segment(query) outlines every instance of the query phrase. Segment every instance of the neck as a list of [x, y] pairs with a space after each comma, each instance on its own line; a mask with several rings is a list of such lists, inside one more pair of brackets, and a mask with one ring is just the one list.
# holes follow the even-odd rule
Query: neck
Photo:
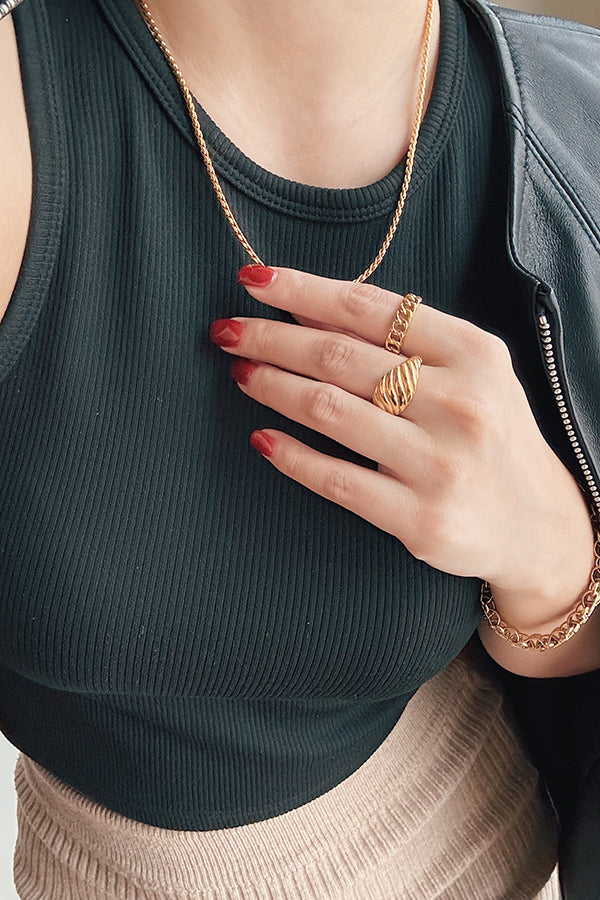
[[[157, 0], [150, 0], [150, 7], [159, 28], [176, 59], [193, 94], [231, 140], [260, 165], [293, 180], [334, 187], [351, 187], [369, 183], [385, 174], [405, 155], [413, 123], [419, 77], [427, 0], [321, 0]], [[436, 6], [430, 60], [430, 89], [437, 51], [439, 18]]]

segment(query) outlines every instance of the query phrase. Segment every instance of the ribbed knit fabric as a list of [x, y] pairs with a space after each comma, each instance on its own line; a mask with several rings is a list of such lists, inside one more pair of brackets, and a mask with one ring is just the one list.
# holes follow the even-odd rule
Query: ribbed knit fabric
[[[283, 813], [327, 791], [359, 767], [390, 733], [414, 691], [458, 654], [479, 621], [479, 582], [442, 573], [411, 556], [396, 539], [283, 477], [247, 446], [255, 427], [280, 427], [320, 450], [374, 465], [245, 398], [228, 377], [229, 360], [207, 338], [211, 321], [229, 315], [279, 315], [258, 305], [235, 281], [244, 258], [213, 196], [177, 86], [132, 0], [26, 0], [14, 13], [33, 148], [34, 192], [32, 223], [24, 265], [0, 332], [0, 723], [8, 739], [64, 782], [124, 816], [166, 828], [196, 830], [240, 825]], [[413, 180], [399, 230], [374, 281], [398, 292], [414, 291], [439, 308], [465, 316], [486, 297], [485, 324], [493, 327], [495, 307], [515, 304], [511, 321], [522, 334], [533, 326], [518, 303], [504, 249], [506, 159], [503, 126], [486, 40], [455, 0], [443, 2], [442, 43], [434, 90], [422, 129]], [[265, 260], [349, 279], [374, 257], [395, 206], [403, 175], [402, 163], [373, 186], [333, 191], [288, 182], [255, 166], [203, 115], [214, 160], [236, 213]]]
[[560, 900], [556, 876], [545, 889], [556, 858], [556, 830], [554, 817], [537, 792], [537, 774], [523, 754], [504, 711], [500, 692], [489, 680], [459, 659], [419, 690], [392, 732], [361, 768], [329, 792], [302, 807], [264, 822], [210, 832], [183, 832], [154, 828], [111, 813], [65, 786], [26, 757], [20, 757], [16, 774], [19, 803], [19, 836], [15, 859], [15, 878], [21, 900], [90, 900], [97, 897], [124, 900], [185, 900], [191, 898], [209, 900], [391, 900], [532, 900]]

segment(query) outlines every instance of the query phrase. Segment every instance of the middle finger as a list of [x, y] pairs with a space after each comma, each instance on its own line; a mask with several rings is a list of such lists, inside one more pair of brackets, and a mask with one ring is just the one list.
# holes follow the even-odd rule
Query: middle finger
[[[406, 358], [350, 336], [271, 320], [237, 318], [213, 322], [211, 329], [211, 339], [226, 351], [235, 355], [266, 363], [335, 386], [364, 399], [371, 400], [374, 389], [379, 379]], [[425, 365], [421, 371], [419, 388], [403, 416], [417, 423], [427, 406], [423, 397], [432, 373]]]
[[[399, 294], [368, 283], [340, 281], [286, 268], [270, 269], [274, 276], [269, 283], [260, 285], [248, 280], [245, 273], [258, 267], [248, 266], [239, 271], [239, 278], [253, 297], [261, 302], [315, 322], [318, 327], [339, 329], [379, 346], [383, 346], [402, 298]], [[404, 348], [408, 355], [420, 354], [426, 364], [449, 366], [464, 356], [464, 333], [468, 323], [421, 302], [414, 315], [404, 342]]]

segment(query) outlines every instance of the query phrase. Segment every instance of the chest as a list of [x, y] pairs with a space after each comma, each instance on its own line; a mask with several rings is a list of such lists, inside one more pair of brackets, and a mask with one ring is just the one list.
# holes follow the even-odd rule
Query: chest
[[[139, 100], [116, 117], [122, 137], [97, 162], [106, 122], [89, 121], [99, 131], [85, 144], [74, 130], [64, 220], [48, 288], [34, 331], [0, 387], [1, 467], [6, 476], [0, 485], [0, 654], [5, 662], [53, 686], [79, 691], [222, 697], [319, 697], [384, 698], [412, 690], [457, 655], [479, 618], [477, 581], [450, 577], [414, 559], [394, 538], [282, 477], [248, 448], [248, 436], [256, 427], [279, 427], [324, 452], [373, 464], [245, 399], [229, 380], [227, 360], [208, 340], [210, 322], [231, 315], [265, 315], [235, 282], [243, 256], [220, 211], [193, 148], [157, 122]], [[373, 257], [388, 226], [395, 192], [373, 207], [355, 194], [313, 191], [260, 175], [250, 191], [243, 160], [235, 170], [221, 161], [236, 214], [268, 249], [270, 261], [350, 279]], [[383, 286], [398, 291], [414, 290], [448, 311], [463, 311], [482, 288], [485, 267], [472, 265], [487, 219], [499, 233], [503, 222], [484, 199], [484, 177], [468, 192], [449, 191], [447, 205], [434, 207], [434, 199], [446, 188], [443, 166], [405, 211], [401, 227], [378, 275]], [[460, 241], [447, 241], [457, 214], [461, 222]], [[433, 230], [428, 209], [442, 214]]]

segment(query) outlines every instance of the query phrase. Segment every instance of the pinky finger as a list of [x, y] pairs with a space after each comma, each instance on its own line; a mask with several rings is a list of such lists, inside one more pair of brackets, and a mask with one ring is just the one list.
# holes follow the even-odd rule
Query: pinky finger
[[321, 496], [354, 513], [379, 528], [405, 541], [406, 526], [413, 518], [411, 512], [414, 502], [414, 496], [409, 488], [396, 479], [380, 472], [329, 456], [310, 448], [285, 433], [271, 430], [253, 431], [250, 440], [251, 445], [264, 456], [283, 474]]

